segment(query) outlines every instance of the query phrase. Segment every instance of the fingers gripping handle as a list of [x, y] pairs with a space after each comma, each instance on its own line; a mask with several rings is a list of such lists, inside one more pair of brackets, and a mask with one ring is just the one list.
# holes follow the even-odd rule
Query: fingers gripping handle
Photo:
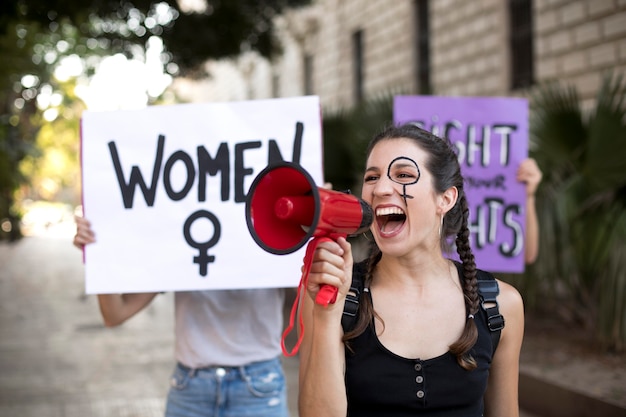
[[[315, 301], [316, 303], [325, 307], [331, 304], [334, 304], [336, 300], [338, 292], [338, 288], [327, 284], [322, 284], [316, 296]], [[308, 244], [305, 258], [305, 262], [307, 274], [307, 282], [308, 280], [308, 275], [312, 261], [313, 252], [314, 252], [318, 244], [327, 241], [333, 241], [333, 239], [326, 237], [318, 237], [320, 238], [315, 238]], [[311, 249], [309, 252], [309, 247]]]

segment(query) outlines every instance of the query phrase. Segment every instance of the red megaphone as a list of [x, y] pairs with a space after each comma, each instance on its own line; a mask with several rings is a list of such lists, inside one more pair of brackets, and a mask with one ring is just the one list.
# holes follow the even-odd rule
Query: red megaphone
[[[320, 240], [327, 238], [335, 240], [340, 236], [344, 237], [366, 231], [373, 221], [373, 213], [371, 207], [366, 202], [351, 194], [316, 187], [312, 177], [300, 166], [286, 161], [266, 167], [255, 179], [247, 196], [246, 205], [246, 218], [249, 231], [257, 244], [267, 252], [280, 255], [292, 253], [299, 249], [313, 237], [307, 248], [305, 260], [305, 272], [311, 266], [309, 257]], [[325, 284], [316, 296], [316, 303], [326, 306], [336, 300], [337, 288]]]
[[[368, 229], [373, 221], [374, 216], [371, 208], [366, 202], [350, 194], [316, 187], [312, 178], [301, 166], [292, 163], [283, 162], [266, 167], [254, 180], [246, 199], [246, 219], [249, 231], [257, 244], [267, 252], [282, 255], [294, 252], [308, 242], [302, 275], [296, 297], [292, 306], [289, 324], [285, 330], [281, 342], [281, 347], [285, 356], [292, 356], [297, 353], [304, 333], [304, 323], [300, 314], [300, 324], [301, 332], [295, 346], [290, 353], [285, 347], [286, 337], [294, 327], [294, 319], [299, 303], [299, 298], [306, 283], [311, 265], [313, 252], [321, 241], [359, 233]], [[325, 307], [336, 301], [338, 289], [330, 285], [323, 285], [316, 296], [315, 302]]]

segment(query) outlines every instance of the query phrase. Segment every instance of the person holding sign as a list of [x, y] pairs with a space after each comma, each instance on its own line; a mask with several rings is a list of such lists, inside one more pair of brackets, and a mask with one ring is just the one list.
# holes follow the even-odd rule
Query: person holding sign
[[[469, 243], [468, 209], [459, 162], [449, 142], [413, 125], [392, 126], [375, 137], [369, 145], [361, 197], [373, 207], [376, 217], [371, 229], [373, 240], [369, 258], [354, 264], [350, 244], [344, 239], [321, 243], [315, 251], [302, 308], [305, 331], [300, 351], [299, 416], [386, 416], [431, 415], [477, 417], [482, 415], [515, 417], [519, 415], [518, 396], [519, 359], [524, 327], [523, 300], [515, 288], [478, 269]], [[339, 289], [336, 303], [325, 307], [314, 304], [315, 295], [323, 285], [333, 285]], [[444, 257], [447, 237], [455, 236], [460, 263]], [[347, 300], [358, 305], [352, 321], [344, 321], [348, 305]]]
[[[175, 328], [176, 336], [175, 347], [177, 364], [173, 373], [165, 413], [166, 417], [208, 417], [220, 415], [271, 417], [288, 417], [285, 376], [280, 359], [281, 350], [280, 339], [282, 328], [285, 288], [175, 292]], [[99, 305], [105, 325], [110, 327], [119, 325], [145, 308], [156, 297], [158, 293], [130, 293], [126, 294], [98, 294]], [[77, 229], [73, 242], [79, 249], [95, 241], [95, 234], [89, 221], [81, 217], [76, 217]]]

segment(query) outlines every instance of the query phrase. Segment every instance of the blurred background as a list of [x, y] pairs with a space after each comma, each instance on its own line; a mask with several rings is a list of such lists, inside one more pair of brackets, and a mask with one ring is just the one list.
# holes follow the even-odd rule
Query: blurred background
[[574, 330], [591, 349], [625, 358], [626, 345], [626, 29], [626, 1], [622, 0], [276, 0], [134, 0], [2, 0], [0, 12], [0, 241], [17, 242], [24, 236], [57, 227], [72, 227], [73, 216], [80, 211], [80, 116], [85, 109], [98, 111], [140, 108], [150, 105], [317, 95], [321, 99], [323, 114], [325, 176], [336, 188], [357, 191], [365, 143], [391, 118], [393, 95], [512, 96], [530, 99], [530, 155], [536, 159], [544, 175], [536, 197], [541, 234], [539, 259], [521, 275], [503, 276], [523, 293], [528, 313], [550, 318], [565, 330]]

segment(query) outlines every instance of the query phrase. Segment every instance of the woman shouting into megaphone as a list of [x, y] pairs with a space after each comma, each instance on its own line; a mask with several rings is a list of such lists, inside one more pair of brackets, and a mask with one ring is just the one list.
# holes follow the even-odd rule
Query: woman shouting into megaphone
[[[370, 229], [373, 236], [369, 256], [361, 262], [354, 262], [350, 243], [345, 238], [319, 243], [313, 255], [302, 310], [305, 331], [300, 349], [299, 406], [300, 416], [439, 416], [518, 416], [518, 368], [524, 322], [522, 298], [513, 287], [478, 269], [469, 243], [468, 206], [457, 156], [449, 142], [411, 124], [386, 128], [369, 144], [361, 197], [373, 208], [375, 219]], [[314, 302], [318, 292], [325, 284], [339, 288], [335, 304], [322, 306]], [[460, 263], [445, 257], [450, 238], [454, 238]]]

